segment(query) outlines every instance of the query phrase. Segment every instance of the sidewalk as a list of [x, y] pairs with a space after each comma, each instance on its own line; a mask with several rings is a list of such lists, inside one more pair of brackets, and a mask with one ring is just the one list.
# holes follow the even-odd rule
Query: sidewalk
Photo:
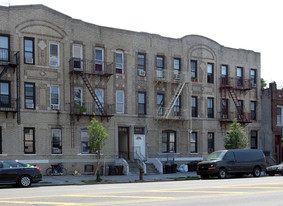
[[[194, 172], [176, 172], [178, 173], [162, 174], [154, 174], [144, 175], [142, 181], [140, 181], [140, 178], [139, 174], [120, 175], [108, 176], [101, 176], [102, 181], [100, 182], [103, 183], [121, 183], [142, 182], [163, 181], [183, 180], [188, 179], [198, 179], [198, 175]], [[68, 175], [64, 176], [43, 176], [43, 180], [41, 182], [32, 184], [35, 186], [54, 185], [76, 185], [93, 184], [97, 184], [96, 180], [96, 176], [92, 175], [81, 175], [75, 176], [71, 175]]]

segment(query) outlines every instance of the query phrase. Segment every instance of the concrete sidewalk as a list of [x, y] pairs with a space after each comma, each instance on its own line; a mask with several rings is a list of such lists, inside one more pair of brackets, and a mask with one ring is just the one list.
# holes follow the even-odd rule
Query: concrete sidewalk
[[[183, 180], [188, 179], [198, 179], [199, 176], [194, 172], [176, 172], [178, 173], [162, 174], [152, 174], [144, 175], [142, 181], [140, 181], [140, 177], [139, 174], [120, 175], [108, 176], [101, 176], [102, 181], [100, 182], [103, 183], [120, 183], [141, 182], [163, 181]], [[68, 175], [64, 176], [43, 176], [43, 180], [41, 182], [32, 184], [35, 186], [54, 185], [76, 185], [93, 184], [97, 184], [96, 180], [96, 176], [92, 175], [76, 175], [78, 176], [71, 175]]]

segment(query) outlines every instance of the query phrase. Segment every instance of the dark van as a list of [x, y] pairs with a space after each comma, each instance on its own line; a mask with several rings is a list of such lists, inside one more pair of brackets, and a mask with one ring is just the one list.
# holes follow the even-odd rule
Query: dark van
[[261, 171], [265, 171], [266, 167], [265, 155], [261, 150], [253, 149], [241, 149], [237, 150], [222, 150], [211, 153], [206, 159], [206, 160], [198, 163], [197, 168], [197, 174], [201, 176], [204, 179], [210, 176], [217, 176], [222, 179], [227, 177], [228, 174], [232, 174], [240, 177], [245, 174], [253, 174], [254, 177], [258, 177], [261, 175]]

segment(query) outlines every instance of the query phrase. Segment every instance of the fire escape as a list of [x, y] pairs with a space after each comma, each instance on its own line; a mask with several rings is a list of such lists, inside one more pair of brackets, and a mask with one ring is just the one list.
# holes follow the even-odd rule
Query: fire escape
[[161, 100], [157, 102], [157, 111], [155, 117], [158, 120], [174, 119], [177, 120], [184, 120], [185, 118], [184, 112], [182, 112], [182, 109], [180, 104], [180, 100], [179, 98], [186, 84], [186, 80], [185, 75], [181, 75], [181, 73], [171, 72], [164, 70], [157, 70], [156, 72], [155, 83], [155, 87], [164, 85], [168, 83], [174, 88], [175, 87], [174, 91], [170, 98], [170, 100], [167, 106], [165, 106], [165, 97]]
[[[17, 123], [20, 124], [20, 103], [19, 99], [20, 95], [20, 82], [19, 59], [19, 52], [15, 52], [9, 51], [5, 49], [0, 49], [0, 79], [1, 83], [0, 88], [1, 93], [0, 96], [0, 112], [5, 112], [6, 114], [6, 118], [8, 118], [8, 113], [12, 113], [14, 118], [17, 112]], [[7, 79], [6, 74], [11, 70], [14, 74], [15, 72], [15, 81], [14, 81]], [[12, 89], [11, 88], [11, 84], [15, 84], [16, 90], [16, 94], [11, 94]]]
[[[220, 84], [221, 104], [220, 121], [222, 128], [226, 128], [228, 123], [232, 122], [234, 118], [236, 118], [238, 122], [244, 125], [245, 125], [251, 122], [250, 113], [246, 112], [245, 113], [243, 102], [239, 100], [238, 96], [243, 94], [245, 96], [246, 92], [252, 89], [250, 79], [227, 77], [226, 76], [220, 78]], [[228, 102], [226, 102], [228, 96], [231, 98], [235, 106], [235, 112], [230, 112], [228, 108]]]
[[[92, 118], [94, 113], [96, 114], [94, 115], [100, 117], [102, 122], [105, 118], [108, 122], [113, 115], [113, 105], [107, 104], [104, 101], [103, 97], [97, 95], [95, 91], [94, 84], [93, 82], [97, 82], [106, 81], [106, 85], [113, 72], [113, 63], [100, 62], [96, 62], [91, 60], [84, 60], [76, 58], [71, 58], [69, 62], [70, 66], [70, 88], [71, 94], [70, 96], [71, 100], [70, 105], [71, 125], [71, 129], [72, 143], [73, 145], [75, 119], [79, 120], [80, 118], [85, 116], [91, 118]], [[79, 103], [75, 100], [75, 86], [80, 87], [80, 80], [83, 80], [84, 85], [90, 93], [93, 100], [92, 102], [82, 102], [82, 98]]]

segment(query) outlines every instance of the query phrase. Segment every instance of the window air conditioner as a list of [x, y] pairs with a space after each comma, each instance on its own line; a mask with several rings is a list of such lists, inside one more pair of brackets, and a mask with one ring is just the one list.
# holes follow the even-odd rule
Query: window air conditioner
[[180, 74], [174, 74], [174, 79], [176, 80], [180, 80]]
[[54, 110], [58, 110], [59, 109], [59, 105], [51, 105], [51, 109]]
[[32, 64], [33, 64], [33, 58], [25, 58], [25, 63]]
[[34, 104], [32, 103], [27, 103], [26, 106], [26, 108], [33, 109], [34, 108]]
[[138, 75], [141, 76], [145, 76], [146, 74], [147, 73], [143, 70], [138, 70]]

